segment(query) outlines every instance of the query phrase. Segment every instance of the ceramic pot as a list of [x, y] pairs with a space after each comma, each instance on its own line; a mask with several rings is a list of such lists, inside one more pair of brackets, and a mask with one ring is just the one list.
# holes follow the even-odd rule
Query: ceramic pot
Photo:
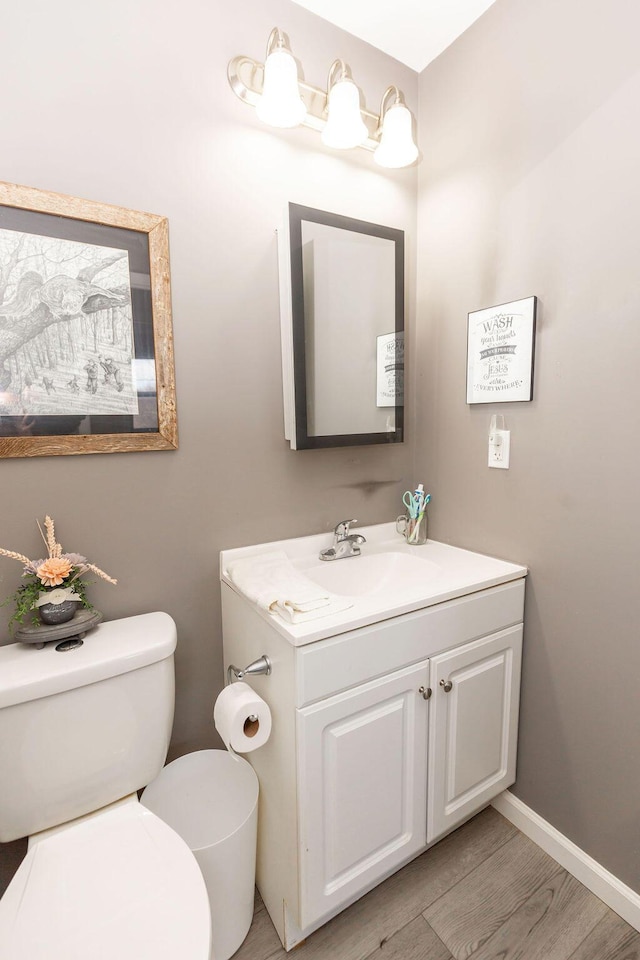
[[71, 588], [63, 588], [41, 593], [37, 608], [37, 612], [42, 623], [50, 625], [65, 623], [72, 619], [79, 606], [78, 602], [79, 598]]
[[58, 624], [66, 622], [72, 619], [78, 606], [77, 601], [66, 600], [59, 604], [45, 603], [38, 608], [38, 613], [41, 621], [45, 624]]

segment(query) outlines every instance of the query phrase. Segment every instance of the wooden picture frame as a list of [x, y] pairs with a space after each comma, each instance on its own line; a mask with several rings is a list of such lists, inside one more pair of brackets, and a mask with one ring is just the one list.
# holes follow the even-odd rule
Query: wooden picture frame
[[178, 449], [167, 218], [0, 181], [0, 458]]

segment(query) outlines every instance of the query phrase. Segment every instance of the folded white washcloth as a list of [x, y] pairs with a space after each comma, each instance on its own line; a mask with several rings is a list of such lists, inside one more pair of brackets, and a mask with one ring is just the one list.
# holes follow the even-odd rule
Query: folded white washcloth
[[261, 608], [290, 622], [302, 622], [335, 613], [348, 608], [352, 605], [350, 601], [333, 595], [319, 586], [295, 569], [283, 550], [231, 562], [227, 568], [227, 574], [240, 591]]
[[305, 611], [294, 608], [291, 604], [279, 601], [270, 608], [269, 612], [274, 615], [279, 615], [284, 619], [293, 623], [300, 623], [336, 614], [353, 606], [352, 602], [345, 598], [331, 595], [327, 604], [324, 606]]

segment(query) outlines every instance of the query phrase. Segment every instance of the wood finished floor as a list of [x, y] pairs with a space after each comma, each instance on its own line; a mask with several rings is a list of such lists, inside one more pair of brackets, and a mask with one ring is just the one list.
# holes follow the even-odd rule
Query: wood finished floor
[[250, 933], [232, 960], [366, 960], [640, 960], [640, 935], [533, 843], [490, 807], [362, 898], [288, 954], [283, 949], [259, 895]]
[[[254, 920], [247, 938], [232, 960], [353, 960], [640, 960], [640, 935], [519, 831], [490, 807], [344, 911], [288, 954], [283, 949], [259, 895], [256, 899]], [[26, 843], [0, 844], [0, 895], [4, 890], [24, 855]]]

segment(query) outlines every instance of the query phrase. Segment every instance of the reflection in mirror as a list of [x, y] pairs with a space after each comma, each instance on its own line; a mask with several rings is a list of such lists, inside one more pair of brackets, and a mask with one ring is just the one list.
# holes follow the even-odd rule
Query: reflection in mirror
[[400, 442], [403, 436], [404, 347], [404, 235], [402, 231], [289, 203], [287, 228], [280, 246], [284, 388], [285, 392], [285, 434], [294, 449]]

